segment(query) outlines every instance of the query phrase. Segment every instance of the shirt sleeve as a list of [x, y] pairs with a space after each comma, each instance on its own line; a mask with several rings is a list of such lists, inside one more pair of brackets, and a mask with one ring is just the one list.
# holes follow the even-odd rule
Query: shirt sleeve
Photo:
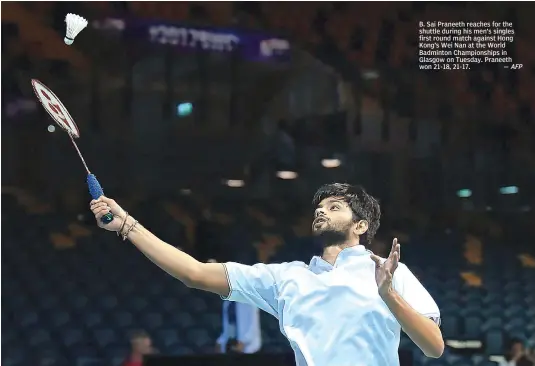
[[394, 275], [394, 287], [395, 289], [407, 303], [419, 313], [431, 319], [440, 326], [440, 312], [436, 303], [430, 294], [412, 272], [408, 268], [405, 264], [399, 263], [398, 267]]
[[276, 317], [278, 312], [276, 299], [277, 297], [276, 274], [281, 264], [264, 264], [260, 263], [252, 266], [245, 265], [233, 262], [227, 262], [224, 265], [230, 290], [229, 295], [222, 298], [225, 300], [235, 301], [255, 306], [269, 313]]

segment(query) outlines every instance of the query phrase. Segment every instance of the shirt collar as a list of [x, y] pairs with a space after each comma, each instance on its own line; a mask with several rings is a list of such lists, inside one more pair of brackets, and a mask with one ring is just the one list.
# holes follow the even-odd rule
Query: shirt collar
[[[335, 260], [335, 265], [343, 262], [353, 257], [365, 255], [370, 255], [371, 251], [367, 250], [364, 245], [356, 245], [351, 247], [345, 248], [339, 253]], [[309, 264], [309, 269], [314, 270], [314, 269], [325, 270], [330, 270], [334, 267], [319, 256], [313, 256]]]

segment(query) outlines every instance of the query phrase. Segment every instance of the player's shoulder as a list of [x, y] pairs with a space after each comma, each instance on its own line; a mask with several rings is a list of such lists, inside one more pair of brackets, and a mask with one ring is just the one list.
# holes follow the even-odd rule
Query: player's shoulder
[[306, 267], [307, 265], [307, 264], [301, 261], [293, 261], [289, 262], [284, 262], [286, 266], [291, 267]]
[[223, 264], [226, 266], [230, 266], [242, 268], [254, 268], [258, 270], [278, 271], [294, 267], [306, 267], [306, 264], [304, 262], [296, 261], [291, 262], [271, 263], [262, 263], [262, 262], [251, 265], [247, 265], [235, 262], [227, 262]]
[[267, 264], [268, 267], [271, 267], [277, 270], [286, 270], [292, 268], [296, 268], [301, 267], [303, 268], [308, 266], [304, 262], [300, 261], [292, 261], [290, 262], [284, 262], [271, 264]]
[[276, 282], [280, 281], [281, 279], [285, 277], [290, 273], [294, 273], [295, 270], [301, 268], [306, 268], [306, 264], [302, 262], [298, 261], [294, 261], [290, 262], [272, 263], [266, 264], [260, 263], [252, 267], [258, 267], [260, 272], [275, 279]]
[[262, 271], [266, 271], [274, 273], [278, 273], [291, 269], [291, 268], [306, 267], [306, 265], [304, 262], [296, 261], [292, 261], [292, 262], [270, 263], [267, 264], [263, 263], [258, 263], [253, 265], [252, 267], [257, 269], [258, 270]]

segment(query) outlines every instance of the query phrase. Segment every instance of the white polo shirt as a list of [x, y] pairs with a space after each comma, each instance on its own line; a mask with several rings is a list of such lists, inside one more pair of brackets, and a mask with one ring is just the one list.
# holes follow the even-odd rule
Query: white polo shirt
[[[379, 295], [375, 277], [375, 264], [364, 246], [358, 245], [341, 251], [333, 266], [319, 257], [313, 257], [308, 267], [304, 262], [293, 262], [277, 264], [258, 264], [251, 266], [231, 262], [225, 263], [230, 289], [228, 300], [254, 305], [276, 317], [279, 321], [280, 330], [287, 338], [295, 353], [297, 366], [399, 366], [398, 351], [401, 327]], [[432, 297], [407, 267], [400, 263], [394, 275], [394, 288], [416, 311], [437, 321], [440, 317], [439, 309]]]

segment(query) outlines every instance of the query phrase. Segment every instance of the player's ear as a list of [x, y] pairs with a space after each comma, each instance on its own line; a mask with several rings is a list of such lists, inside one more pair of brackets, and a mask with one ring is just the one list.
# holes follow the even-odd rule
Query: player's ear
[[354, 234], [358, 235], [359, 236], [364, 234], [368, 229], [369, 225], [367, 220], [360, 220], [356, 222], [354, 226]]

